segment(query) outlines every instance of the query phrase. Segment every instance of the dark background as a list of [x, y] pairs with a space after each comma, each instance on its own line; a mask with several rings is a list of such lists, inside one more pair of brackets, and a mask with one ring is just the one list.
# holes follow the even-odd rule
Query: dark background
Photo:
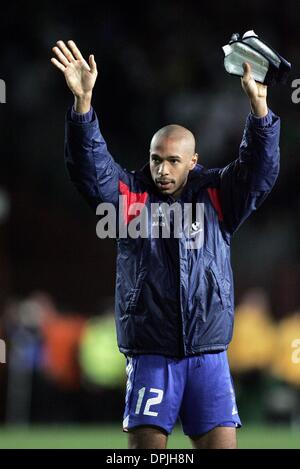
[[195, 134], [201, 163], [208, 167], [223, 166], [236, 158], [249, 106], [238, 78], [229, 75], [224, 71], [222, 46], [228, 43], [232, 33], [252, 29], [291, 62], [293, 67], [287, 85], [269, 89], [268, 106], [282, 118], [280, 177], [271, 195], [257, 213], [253, 214], [234, 238], [232, 253], [237, 303], [248, 288], [262, 287], [270, 299], [272, 316], [277, 320], [298, 309], [300, 304], [299, 223], [299, 105], [292, 103], [292, 79], [300, 77], [299, 49], [300, 39], [300, 3], [292, 0], [281, 2], [254, 0], [248, 2], [229, 1], [220, 3], [183, 1], [107, 2], [7, 2], [1, 9], [0, 78], [6, 81], [7, 104], [0, 104], [0, 145], [1, 153], [0, 186], [0, 316], [12, 300], [25, 298], [35, 291], [47, 292], [61, 312], [74, 311], [87, 317], [101, 313], [103, 299], [114, 294], [115, 272], [115, 244], [113, 240], [99, 240], [96, 236], [96, 217], [68, 180], [63, 161], [64, 117], [73, 100], [62, 75], [50, 62], [52, 48], [57, 40], [74, 39], [86, 58], [93, 52], [99, 71], [93, 100], [108, 147], [118, 162], [128, 169], [140, 167], [147, 159], [150, 139], [157, 129], [169, 123], [178, 123], [190, 128]]
[[293, 64], [293, 71], [287, 85], [269, 90], [269, 105], [282, 119], [282, 167], [279, 180], [272, 194], [263, 207], [240, 231], [233, 246], [233, 258], [237, 295], [250, 284], [263, 284], [272, 294], [275, 313], [279, 315], [299, 304], [300, 289], [296, 287], [299, 279], [298, 212], [299, 136], [297, 122], [299, 107], [291, 101], [291, 81], [299, 76], [299, 3], [295, 1], [275, 2], [254, 0], [242, 7], [240, 2], [209, 3], [172, 1], [152, 2], [107, 2], [89, 3], [75, 2], [7, 3], [2, 17], [0, 77], [6, 81], [8, 102], [0, 108], [1, 130], [1, 164], [0, 183], [9, 200], [10, 208], [7, 218], [1, 223], [1, 303], [11, 295], [26, 295], [34, 289], [45, 289], [63, 306], [86, 312], [96, 310], [101, 295], [114, 293], [115, 247], [113, 241], [99, 241], [95, 235], [95, 217], [67, 180], [63, 159], [64, 115], [73, 100], [62, 75], [50, 62], [51, 48], [58, 39], [74, 39], [86, 57], [94, 52], [99, 71], [93, 103], [99, 117], [103, 133], [115, 158], [128, 169], [139, 167], [146, 160], [150, 138], [159, 127], [171, 122], [183, 124], [195, 132], [202, 163], [209, 167], [225, 165], [237, 156], [239, 143], [248, 109], [247, 99], [240, 88], [239, 79], [229, 75], [224, 71], [221, 46], [225, 45], [233, 32], [253, 29]]

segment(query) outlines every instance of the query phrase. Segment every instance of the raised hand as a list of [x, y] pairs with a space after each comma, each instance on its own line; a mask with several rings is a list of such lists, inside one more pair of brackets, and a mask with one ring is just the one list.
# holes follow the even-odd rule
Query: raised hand
[[60, 40], [57, 42], [57, 46], [53, 47], [52, 50], [55, 54], [57, 58], [51, 58], [51, 62], [64, 74], [68, 86], [75, 98], [75, 109], [78, 112], [86, 112], [89, 110], [90, 106], [93, 88], [95, 84], [98, 72], [97, 71], [97, 66], [93, 55], [90, 55], [88, 63], [83, 57], [73, 40], [68, 41], [68, 48], [64, 42]]
[[244, 74], [241, 80], [242, 87], [245, 92], [250, 100], [252, 111], [257, 117], [261, 117], [265, 116], [268, 112], [267, 101], [266, 102], [267, 94], [267, 86], [260, 83], [256, 82], [252, 76], [251, 71], [251, 65], [246, 62], [243, 65], [244, 70]]

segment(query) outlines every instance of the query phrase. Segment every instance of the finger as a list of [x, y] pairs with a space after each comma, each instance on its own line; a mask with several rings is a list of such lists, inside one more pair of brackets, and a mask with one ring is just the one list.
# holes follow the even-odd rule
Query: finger
[[97, 72], [97, 66], [96, 62], [94, 58], [94, 55], [90, 55], [89, 58], [89, 62], [90, 68], [92, 73]]
[[68, 42], [68, 46], [69, 46], [73, 55], [76, 59], [84, 60], [82, 55], [80, 51], [73, 40], [69, 40]]
[[55, 58], [51, 58], [52, 65], [53, 63], [57, 68], [63, 72], [65, 71], [66, 67]]
[[81, 59], [83, 60], [80, 60], [79, 64], [87, 71], [91, 72], [91, 70], [89, 64], [85, 61], [87, 60]]
[[52, 50], [60, 61], [66, 68], [70, 63], [66, 57], [61, 51], [61, 50], [57, 47], [56, 46], [52, 48]]
[[248, 81], [251, 77], [251, 70], [252, 72], [251, 66], [248, 62], [244, 62], [243, 64], [244, 74], [243, 76], [244, 80]]
[[71, 52], [62, 40], [58, 40], [60, 41], [57, 41], [57, 44], [67, 59], [71, 62], [75, 61], [75, 59]]

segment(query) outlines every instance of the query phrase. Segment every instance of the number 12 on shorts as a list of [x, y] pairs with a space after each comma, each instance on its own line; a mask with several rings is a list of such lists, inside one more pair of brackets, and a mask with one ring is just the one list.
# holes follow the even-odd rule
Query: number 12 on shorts
[[[150, 388], [150, 393], [154, 393], [158, 395], [157, 396], [152, 398], [147, 399], [146, 403], [144, 408], [143, 415], [154, 416], [158, 416], [158, 412], [150, 411], [150, 407], [154, 405], [160, 404], [163, 398], [163, 390], [158, 389], [154, 388]], [[139, 389], [138, 394], [138, 398], [136, 407], [135, 412], [136, 415], [140, 414], [140, 411], [142, 406], [144, 395], [145, 395], [146, 387], [143, 387]]]

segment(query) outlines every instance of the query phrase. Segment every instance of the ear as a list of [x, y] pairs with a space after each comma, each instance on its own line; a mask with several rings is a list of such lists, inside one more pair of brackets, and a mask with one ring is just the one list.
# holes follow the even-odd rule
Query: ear
[[194, 169], [195, 165], [196, 166], [198, 159], [198, 155], [199, 157], [198, 153], [195, 153], [192, 158], [190, 162], [190, 170]]

